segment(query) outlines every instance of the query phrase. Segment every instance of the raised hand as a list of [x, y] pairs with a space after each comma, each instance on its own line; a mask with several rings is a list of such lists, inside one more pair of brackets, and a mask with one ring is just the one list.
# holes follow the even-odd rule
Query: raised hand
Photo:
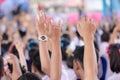
[[27, 65], [24, 54], [24, 49], [23, 51], [24, 47], [23, 43], [19, 41], [19, 38], [17, 33], [15, 34], [14, 35], [14, 43], [18, 51], [19, 56], [20, 60], [21, 66], [24, 66], [27, 71]]
[[88, 38], [86, 39], [90, 38], [94, 38], [94, 36], [96, 29], [96, 23], [91, 19], [84, 17], [83, 17], [77, 25], [77, 29], [79, 33], [83, 38], [84, 39], [85, 39]]
[[48, 29], [46, 26], [47, 30], [46, 28], [47, 32], [46, 33], [51, 40], [56, 41], [60, 41], [61, 31], [61, 26], [60, 21], [57, 23], [56, 23], [51, 20], [49, 20], [47, 24], [48, 25]]
[[61, 76], [61, 60], [62, 62], [61, 58], [62, 60], [61, 56], [60, 41], [61, 32], [61, 28], [60, 21], [58, 23], [54, 23], [52, 20], [49, 24], [48, 22], [49, 32], [49, 38], [51, 39], [52, 43], [52, 52], [51, 61], [51, 65], [50, 69], [51, 67], [50, 72], [50, 80], [60, 80]]
[[38, 16], [37, 14], [37, 31], [39, 35], [45, 35], [45, 30], [46, 32], [45, 28], [46, 20], [45, 13], [41, 11], [39, 14]]
[[115, 43], [115, 39], [117, 36], [117, 34], [120, 30], [120, 20], [118, 20], [116, 24], [116, 28], [115, 26], [113, 33], [112, 32], [111, 37], [109, 41], [109, 44], [111, 44]]
[[78, 30], [78, 31], [83, 38], [84, 40], [85, 45], [84, 48], [85, 48], [84, 51], [84, 80], [97, 80], [97, 74], [96, 76], [97, 72], [97, 62], [95, 50], [94, 43], [93, 44], [94, 40], [94, 36], [96, 29], [96, 25], [94, 21], [88, 18], [84, 18], [86, 17], [82, 18], [78, 24], [77, 28]]
[[120, 31], [120, 22], [119, 20], [116, 24], [116, 26], [113, 32], [114, 33], [116, 33]]
[[22, 74], [21, 69], [20, 71], [19, 61], [16, 56], [12, 54], [8, 54], [10, 58], [10, 59], [7, 60], [7, 62], [13, 65], [13, 71], [11, 75], [12, 75], [11, 78], [12, 76], [12, 80], [17, 80]]

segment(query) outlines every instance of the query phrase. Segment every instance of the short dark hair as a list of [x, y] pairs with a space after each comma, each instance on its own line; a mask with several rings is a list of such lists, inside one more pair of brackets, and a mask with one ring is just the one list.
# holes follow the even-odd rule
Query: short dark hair
[[26, 73], [22, 75], [18, 80], [41, 80], [41, 78], [35, 74], [33, 73]]
[[[72, 59], [77, 60], [80, 62], [80, 63], [83, 69], [84, 69], [84, 64], [83, 66], [84, 60], [84, 46], [77, 46], [73, 53], [74, 54], [74, 58]], [[98, 61], [99, 55], [98, 56], [98, 51], [96, 50], [97, 61]]]
[[16, 46], [13, 46], [12, 51], [11, 49], [11, 53], [15, 55], [15, 57], [16, 55], [19, 60], [19, 54], [17, 49]]
[[2, 72], [4, 64], [2, 56], [0, 56], [0, 80], [2, 76]]
[[43, 74], [45, 73], [42, 71], [40, 58], [39, 53], [39, 49], [35, 48], [37, 49], [33, 49], [29, 52], [30, 60], [31, 64], [35, 66], [38, 71]]
[[38, 42], [37, 41], [33, 39], [29, 39], [26, 46], [26, 49], [29, 51], [34, 48], [39, 48]]
[[84, 52], [84, 46], [81, 47], [77, 46], [73, 53], [74, 55], [74, 60], [78, 60], [81, 64], [82, 68], [84, 68], [83, 64]]
[[109, 53], [110, 61], [110, 66], [112, 71], [118, 73], [120, 72], [120, 54], [119, 50], [120, 48], [120, 44], [111, 44], [109, 48], [110, 50], [110, 55]]
[[68, 68], [74, 69], [73, 68], [73, 55], [71, 55], [67, 57], [67, 64]]
[[109, 42], [110, 37], [109, 33], [105, 32], [104, 32], [101, 37], [101, 41], [105, 42]]
[[67, 34], [63, 34], [61, 37], [61, 47], [65, 49], [67, 49], [67, 47], [70, 43], [70, 36]]

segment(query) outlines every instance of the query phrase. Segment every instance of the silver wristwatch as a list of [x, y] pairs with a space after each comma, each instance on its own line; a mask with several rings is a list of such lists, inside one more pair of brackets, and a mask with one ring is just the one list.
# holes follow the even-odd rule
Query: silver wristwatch
[[42, 36], [38, 36], [38, 40], [41, 41], [48, 41], [48, 37], [45, 35], [40, 35]]

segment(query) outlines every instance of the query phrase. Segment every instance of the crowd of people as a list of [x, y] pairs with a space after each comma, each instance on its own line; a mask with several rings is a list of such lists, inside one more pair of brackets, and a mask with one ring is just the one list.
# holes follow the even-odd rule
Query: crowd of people
[[108, 21], [104, 20], [100, 22], [99, 23], [87, 17], [80, 17], [79, 21], [73, 24], [67, 20], [63, 21], [59, 20], [55, 21], [52, 17], [45, 14], [44, 10], [40, 10], [34, 19], [31, 16], [29, 12], [25, 10], [18, 6], [12, 11], [10, 13], [11, 16], [10, 19], [3, 13], [5, 12], [0, 11], [0, 42], [1, 46], [0, 51], [0, 80], [119, 80], [120, 78], [120, 33], [119, 35], [120, 29], [120, 21], [117, 17], [113, 17], [113, 19]]

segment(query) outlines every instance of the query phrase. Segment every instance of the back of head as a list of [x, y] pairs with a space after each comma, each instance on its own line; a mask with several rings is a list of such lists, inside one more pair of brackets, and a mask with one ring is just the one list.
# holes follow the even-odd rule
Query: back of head
[[113, 44], [109, 46], [109, 52], [110, 62], [110, 66], [112, 71], [118, 73], [120, 72], [120, 44]]
[[104, 32], [101, 37], [101, 41], [104, 42], [109, 42], [110, 37], [109, 33], [105, 32]]
[[65, 49], [65, 51], [70, 43], [70, 36], [67, 34], [63, 34], [61, 38], [61, 47]]
[[31, 64], [40, 72], [38, 73], [44, 74], [44, 73], [41, 68], [41, 63], [39, 53], [39, 49], [35, 49], [31, 50], [32, 51], [28, 54], [31, 56]]
[[29, 51], [34, 48], [39, 48], [39, 46], [36, 40], [32, 39], [29, 39], [26, 46], [26, 49]]
[[72, 70], [73, 66], [73, 55], [69, 55], [67, 58], [67, 64], [68, 68], [71, 68]]
[[73, 52], [74, 56], [74, 60], [78, 60], [80, 63], [82, 67], [83, 68], [84, 68], [83, 64], [84, 52], [84, 46], [80, 47], [78, 47], [80, 46], [76, 47], [75, 51]]
[[22, 75], [18, 80], [41, 80], [36, 74], [32, 73], [26, 73]]
[[0, 58], [0, 78], [2, 77], [3, 65], [4, 67], [3, 59], [1, 55]]
[[[81, 46], [77, 46], [74, 52], [73, 51], [74, 56], [74, 60], [78, 60], [80, 63], [83, 69], [84, 69], [84, 64], [83, 66], [84, 60], [84, 46], [79, 47]], [[97, 49], [95, 50], [96, 52], [97, 62], [99, 57], [98, 53]], [[88, 54], [89, 56], [89, 53]]]

